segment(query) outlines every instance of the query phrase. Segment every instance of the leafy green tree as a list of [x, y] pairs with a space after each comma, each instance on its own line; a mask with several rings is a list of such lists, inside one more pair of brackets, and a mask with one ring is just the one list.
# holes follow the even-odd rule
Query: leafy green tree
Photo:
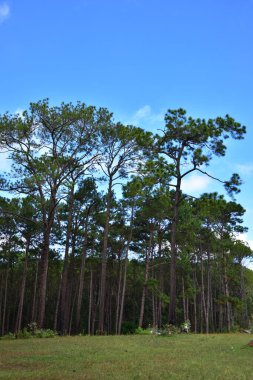
[[[186, 116], [186, 111], [182, 109], [176, 110], [168, 110], [165, 116], [165, 127], [160, 135], [156, 135], [155, 151], [159, 154], [168, 158], [174, 166], [168, 174], [175, 178], [175, 183], [171, 184], [175, 189], [175, 193], [173, 213], [171, 229], [171, 255], [170, 278], [170, 296], [169, 321], [174, 324], [176, 323], [176, 269], [177, 247], [176, 235], [178, 220], [178, 213], [182, 195], [181, 189], [182, 179], [191, 173], [198, 171], [208, 176], [208, 173], [202, 168], [208, 165], [214, 155], [220, 157], [225, 155], [226, 149], [225, 140], [230, 137], [237, 139], [242, 139], [247, 129], [228, 115], [224, 118], [219, 117], [207, 120], [203, 119], [195, 119]], [[233, 174], [230, 181], [221, 181], [231, 193], [238, 191], [237, 185], [241, 184], [238, 174]]]
[[108, 183], [106, 202], [106, 217], [104, 229], [103, 247], [101, 255], [102, 261], [101, 270], [100, 293], [99, 316], [99, 330], [102, 334], [104, 331], [105, 304], [106, 288], [106, 278], [107, 254], [109, 227], [111, 207], [111, 203], [113, 192], [113, 188], [121, 178], [121, 180], [128, 177], [129, 172], [135, 170], [139, 161], [144, 159], [143, 154], [143, 150], [149, 143], [151, 134], [139, 128], [131, 126], [125, 126], [119, 123], [115, 124], [109, 124], [101, 129], [100, 141], [102, 149], [102, 154], [101, 159], [99, 162], [100, 167]]
[[43, 227], [43, 246], [41, 250], [38, 294], [38, 307], [37, 320], [39, 327], [43, 325], [45, 311], [46, 291], [50, 237], [54, 222], [56, 208], [62, 196], [62, 190], [67, 183], [69, 177], [72, 173], [80, 171], [84, 172], [93, 165], [98, 156], [96, 141], [99, 128], [110, 120], [111, 116], [107, 110], [103, 109], [97, 110], [93, 107], [89, 107], [79, 102], [75, 107], [72, 103], [66, 104], [62, 103], [60, 107], [50, 107], [48, 99], [37, 103], [31, 103], [29, 111], [23, 112], [22, 116], [6, 114], [0, 117], [0, 147], [8, 151], [13, 163], [13, 169], [8, 178], [2, 179], [3, 189], [20, 193], [33, 195], [39, 198]]

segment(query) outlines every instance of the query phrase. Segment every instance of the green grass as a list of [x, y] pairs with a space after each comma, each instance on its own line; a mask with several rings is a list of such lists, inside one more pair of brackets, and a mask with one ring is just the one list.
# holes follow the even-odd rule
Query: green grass
[[200, 335], [182, 335], [170, 337], [148, 336], [144, 335], [128, 336], [64, 337], [57, 337], [53, 339], [5, 340], [0, 340], [0, 379], [48, 379], [57, 380], [74, 379], [172, 379], [182, 380], [187, 379], [202, 380], [217, 379], [223, 380], [228, 379], [253, 379], [253, 348], [246, 346], [252, 336], [240, 334]]

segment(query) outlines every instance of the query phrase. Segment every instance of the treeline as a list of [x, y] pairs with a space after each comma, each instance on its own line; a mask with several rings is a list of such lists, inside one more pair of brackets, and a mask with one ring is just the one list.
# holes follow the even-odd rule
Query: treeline
[[3, 114], [0, 118], [0, 150], [12, 161], [12, 170], [1, 175], [1, 188], [8, 196], [0, 198], [0, 237], [1, 241], [0, 264], [0, 333], [16, 332], [34, 320], [39, 326], [51, 328], [63, 334], [83, 332], [93, 334], [132, 332], [138, 326], [161, 326], [168, 323], [177, 324], [189, 319], [195, 332], [230, 331], [238, 325], [247, 328], [251, 320], [253, 304], [252, 295], [253, 273], [243, 266], [243, 259], [252, 255], [249, 247], [235, 237], [247, 229], [242, 226], [244, 209], [232, 199], [241, 184], [238, 174], [232, 174], [231, 179], [211, 178], [223, 183], [232, 200], [228, 201], [216, 193], [207, 193], [196, 199], [181, 191], [182, 178], [197, 171], [210, 176], [205, 170], [213, 156], [225, 156], [227, 138], [242, 139], [247, 129], [229, 116], [207, 120], [188, 117], [183, 109], [169, 110], [165, 116], [165, 126], [156, 135], [136, 127], [115, 122], [111, 113], [106, 109], [99, 109], [80, 103], [52, 107], [47, 100], [31, 104], [29, 110], [20, 115]]

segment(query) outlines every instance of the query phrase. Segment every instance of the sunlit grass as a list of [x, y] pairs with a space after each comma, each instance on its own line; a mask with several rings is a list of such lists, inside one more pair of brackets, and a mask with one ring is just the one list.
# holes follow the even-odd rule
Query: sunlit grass
[[59, 337], [51, 339], [32, 339], [26, 340], [0, 341], [0, 379], [6, 379], [93, 379], [206, 379], [253, 379], [253, 348], [246, 346], [250, 339], [250, 335], [236, 334], [204, 335], [181, 335], [171, 337], [147, 336], [112, 336], [82, 337]]

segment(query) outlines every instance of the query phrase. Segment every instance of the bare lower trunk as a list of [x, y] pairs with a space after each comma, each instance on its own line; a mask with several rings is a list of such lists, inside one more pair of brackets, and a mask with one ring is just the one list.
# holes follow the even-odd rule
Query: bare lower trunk
[[9, 262], [8, 260], [8, 265], [6, 271], [5, 281], [4, 292], [3, 312], [2, 323], [2, 330], [1, 332], [3, 336], [7, 330], [6, 327], [6, 310], [7, 306], [8, 290], [8, 281], [10, 268], [9, 267]]
[[57, 331], [58, 316], [60, 303], [61, 292], [62, 278], [62, 273], [60, 277], [59, 284], [57, 298], [55, 310], [54, 323], [54, 331]]
[[139, 327], [142, 327], [143, 324], [144, 314], [145, 301], [147, 288], [147, 283], [149, 276], [149, 265], [151, 252], [152, 248], [153, 230], [151, 230], [150, 233], [149, 243], [148, 248], [146, 254], [145, 270], [144, 279], [143, 291], [142, 293], [141, 304], [139, 320]]
[[36, 262], [35, 275], [33, 289], [33, 299], [32, 304], [31, 317], [31, 321], [34, 322], [35, 320], [36, 311], [36, 307], [37, 301], [36, 303], [37, 297], [37, 291], [38, 273], [38, 265], [39, 263], [37, 257], [36, 258]]
[[92, 316], [93, 300], [93, 272], [91, 269], [90, 276], [90, 283], [89, 300], [89, 308], [88, 325], [88, 335], [91, 335], [91, 322]]
[[87, 249], [88, 228], [88, 214], [85, 222], [84, 237], [82, 249], [81, 266], [81, 267], [79, 279], [78, 293], [77, 298], [76, 318], [76, 330], [77, 332], [80, 328], [80, 324], [81, 310], [83, 294], [84, 282], [84, 273], [86, 257]]
[[25, 258], [23, 270], [22, 280], [20, 290], [19, 302], [16, 320], [15, 325], [15, 332], [18, 332], [21, 328], [23, 312], [24, 298], [25, 291], [26, 285], [27, 274], [28, 260], [28, 255], [30, 243], [30, 241], [28, 238], [26, 245]]
[[125, 256], [124, 265], [124, 270], [123, 281], [122, 292], [119, 317], [118, 325], [118, 329], [117, 330], [119, 335], [121, 332], [122, 324], [124, 308], [125, 303], [126, 285], [127, 276], [128, 262], [128, 256], [130, 244], [132, 240], [133, 227], [134, 211], [135, 205], [133, 205], [131, 211], [130, 228], [130, 232], [129, 237], [127, 243]]
[[99, 330], [102, 335], [104, 331], [105, 304], [106, 290], [106, 278], [107, 260], [107, 256], [108, 236], [109, 232], [110, 210], [111, 206], [112, 188], [112, 178], [110, 178], [109, 181], [107, 200], [106, 218], [104, 232], [104, 237], [102, 253], [101, 276], [100, 286], [99, 307]]
[[188, 320], [187, 319], [186, 306], [185, 290], [184, 278], [182, 276], [182, 295], [183, 305], [184, 321]]
[[45, 313], [46, 292], [47, 284], [48, 263], [49, 257], [49, 241], [50, 235], [48, 230], [44, 235], [44, 246], [41, 255], [41, 257], [39, 265], [38, 286], [38, 308], [37, 321], [39, 328], [43, 328]]
[[65, 249], [63, 267], [62, 276], [60, 290], [61, 288], [60, 307], [60, 326], [62, 335], [67, 333], [67, 328], [68, 324], [66, 316], [67, 312], [66, 302], [67, 294], [68, 271], [69, 267], [69, 253], [71, 237], [72, 227], [73, 216], [74, 194], [74, 188], [75, 184], [73, 181], [69, 194], [69, 205], [67, 223]]
[[119, 273], [118, 288], [117, 295], [116, 310], [115, 327], [115, 333], [118, 334], [120, 333], [118, 329], [119, 327], [119, 322], [120, 304], [120, 300], [122, 289], [122, 265], [123, 265], [121, 261], [119, 259]]
[[227, 325], [227, 329], [229, 333], [231, 330], [231, 319], [232, 321], [231, 314], [231, 304], [229, 301], [230, 294], [229, 290], [229, 286], [227, 272], [226, 265], [225, 263], [224, 270], [224, 285], [226, 300], [226, 311]]
[[170, 274], [170, 292], [169, 315], [169, 323], [176, 324], [176, 270], [177, 250], [176, 237], [177, 231], [178, 215], [178, 211], [180, 199], [180, 193], [181, 179], [178, 178], [176, 187], [174, 204], [173, 211], [173, 215], [171, 229], [171, 251]]

